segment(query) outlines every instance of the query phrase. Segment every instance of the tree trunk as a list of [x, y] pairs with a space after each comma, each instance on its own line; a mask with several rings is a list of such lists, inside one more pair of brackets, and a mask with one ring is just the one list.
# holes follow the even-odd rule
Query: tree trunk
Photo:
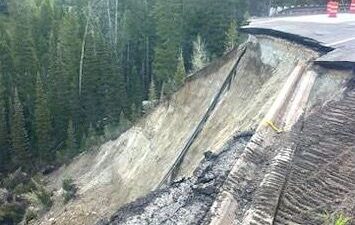
[[115, 9], [115, 36], [114, 40], [115, 46], [116, 48], [118, 41], [118, 0], [116, 0]]
[[107, 11], [108, 19], [109, 31], [110, 43], [113, 44], [113, 38], [112, 23], [111, 18], [110, 7], [110, 3], [109, 1], [111, 0], [107, 0]]
[[83, 36], [81, 50], [80, 66], [79, 69], [79, 98], [81, 95], [82, 85], [83, 67], [85, 51], [86, 41], [87, 36], [88, 32], [88, 28], [90, 20], [91, 12], [91, 7], [89, 2], [88, 8], [88, 12], [87, 19], [85, 27], [85, 30]]

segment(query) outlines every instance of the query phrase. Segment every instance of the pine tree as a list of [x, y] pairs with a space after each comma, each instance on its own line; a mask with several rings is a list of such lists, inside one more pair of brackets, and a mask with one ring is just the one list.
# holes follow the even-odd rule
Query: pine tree
[[8, 115], [9, 115], [8, 110], [8, 95], [9, 97], [8, 91], [11, 90], [12, 83], [11, 82], [10, 75], [13, 70], [13, 61], [11, 53], [10, 44], [10, 37], [7, 31], [1, 22], [0, 24], [0, 173], [10, 168], [11, 156], [9, 138], [9, 134], [10, 134], [9, 130]]
[[249, 24], [250, 16], [249, 11], [247, 11], [244, 13], [243, 20], [243, 25], [248, 25]]
[[6, 118], [5, 101], [4, 102], [5, 96], [5, 90], [1, 73], [0, 74], [0, 173], [5, 171], [9, 166], [9, 160], [10, 156], [9, 147], [9, 140], [7, 122]]
[[101, 71], [100, 62], [99, 58], [97, 54], [97, 38], [95, 32], [91, 29], [89, 33], [88, 38], [86, 44], [86, 52], [84, 58], [83, 74], [82, 87], [82, 102], [86, 119], [86, 127], [90, 124], [96, 126], [100, 119], [102, 112], [102, 103], [101, 105], [102, 93], [99, 89], [102, 83]]
[[156, 88], [155, 85], [154, 80], [152, 77], [150, 84], [149, 90], [149, 94], [148, 98], [150, 102], [151, 101], [153, 102], [157, 100]]
[[126, 130], [132, 125], [130, 121], [128, 120], [123, 111], [121, 111], [119, 121], [120, 131], [123, 132]]
[[142, 87], [143, 89], [142, 80], [140, 75], [138, 72], [137, 68], [134, 66], [133, 65], [129, 78], [129, 84], [128, 82], [129, 88], [129, 94], [131, 102], [138, 108], [141, 108], [143, 99], [143, 94]]
[[69, 120], [67, 132], [66, 147], [66, 153], [65, 158], [67, 158], [67, 159], [72, 157], [75, 156], [75, 155], [77, 151], [77, 143], [76, 141], [74, 128], [72, 120]]
[[192, 64], [194, 73], [195, 72], [201, 69], [207, 64], [209, 60], [208, 59], [206, 50], [205, 45], [200, 35], [198, 35], [196, 40], [193, 44], [194, 48], [193, 49]]
[[182, 51], [180, 51], [180, 55], [179, 55], [177, 68], [174, 79], [175, 83], [177, 88], [181, 87], [184, 83], [186, 77], [186, 73]]
[[9, 165], [8, 158], [9, 153], [8, 148], [8, 140], [6, 123], [5, 114], [5, 110], [4, 105], [1, 100], [0, 105], [0, 173], [6, 170], [7, 166]]
[[51, 3], [51, 0], [43, 0], [39, 8], [39, 13], [38, 18], [36, 18], [37, 23], [35, 25], [36, 36], [35, 40], [37, 53], [41, 67], [42, 70], [47, 71], [49, 66], [49, 54], [50, 38], [52, 31], [54, 27], [53, 21], [54, 19], [54, 14], [53, 7]]
[[226, 52], [228, 52], [235, 48], [237, 46], [238, 42], [238, 36], [237, 27], [238, 25], [236, 20], [233, 20], [230, 24], [230, 25], [227, 32], [226, 33], [226, 45], [225, 43]]
[[134, 122], [138, 119], [139, 119], [141, 112], [140, 108], [134, 103], [131, 106], [131, 110], [130, 119], [133, 123]]
[[122, 66], [120, 66], [122, 63], [118, 56], [115, 54], [117, 53], [113, 53], [113, 70], [115, 78], [116, 78], [117, 88], [115, 91], [116, 92], [118, 97], [117, 98], [116, 100], [119, 108], [121, 109], [121, 111], [127, 112], [129, 109], [129, 104], [128, 100], [126, 83], [124, 75]]
[[49, 89], [51, 90], [49, 94], [50, 111], [53, 113], [54, 129], [58, 143], [66, 139], [67, 126], [69, 121], [69, 117], [76, 118], [78, 113], [75, 109], [77, 109], [79, 100], [77, 99], [73, 99], [73, 93], [78, 90], [73, 88], [77, 88], [78, 68], [78, 63], [80, 59], [80, 43], [78, 40], [78, 34], [77, 19], [72, 15], [65, 14], [59, 24], [58, 33], [54, 33], [52, 37], [54, 42], [56, 39], [56, 44], [51, 44], [51, 58], [49, 74]]
[[102, 105], [102, 110], [101, 119], [107, 118], [106, 123], [118, 122], [119, 115], [121, 110], [120, 98], [125, 97], [124, 95], [120, 97], [120, 85], [120, 78], [121, 74], [116, 74], [115, 59], [113, 53], [109, 51], [109, 46], [101, 37], [98, 42], [97, 49], [97, 54], [100, 72], [101, 73], [96, 75], [99, 76], [101, 81], [98, 87], [100, 96], [100, 101]]
[[165, 100], [166, 85], [166, 84], [167, 83], [163, 82], [160, 93], [159, 101], [162, 102]]
[[1, 22], [0, 25], [0, 69], [0, 73], [4, 74], [2, 75], [4, 76], [9, 74], [14, 71], [13, 64], [13, 60], [10, 45], [11, 47], [11, 42], [9, 33], [8, 32], [5, 28]]
[[184, 20], [186, 21], [184, 27], [184, 32], [186, 32], [184, 47], [185, 56], [190, 55], [189, 53], [192, 52], [192, 48], [191, 44], [194, 40], [197, 34], [200, 34], [204, 39], [210, 57], [214, 58], [223, 55], [225, 51], [226, 33], [230, 24], [229, 24], [234, 18], [238, 21], [243, 21], [243, 16], [248, 5], [248, 1], [236, 0], [190, 0], [185, 2], [185, 8]]
[[68, 116], [69, 116], [68, 112], [70, 109], [67, 98], [69, 95], [68, 91], [69, 85], [66, 78], [66, 74], [63, 57], [62, 46], [58, 45], [53, 54], [53, 59], [52, 57], [49, 73], [49, 89], [51, 90], [49, 96], [50, 111], [53, 112], [54, 129], [56, 138], [61, 141], [65, 140], [68, 120]]
[[40, 164], [47, 162], [52, 159], [52, 155], [50, 151], [51, 137], [51, 128], [50, 113], [48, 107], [48, 101], [43, 86], [42, 80], [39, 73], [37, 77], [36, 90], [35, 113], [35, 119], [37, 147], [37, 155], [39, 158]]
[[14, 59], [16, 71], [16, 77], [14, 81], [18, 89], [19, 95], [24, 101], [26, 107], [26, 111], [33, 112], [33, 108], [35, 96], [35, 91], [36, 75], [39, 69], [38, 64], [38, 60], [36, 52], [32, 30], [33, 19], [33, 15], [31, 11], [32, 7], [29, 1], [17, 2], [19, 1], [11, 1], [12, 7], [13, 20], [12, 22], [14, 25], [13, 41], [14, 49]]
[[157, 45], [155, 49], [155, 53], [153, 69], [154, 69], [154, 74], [159, 84], [169, 81], [167, 80], [172, 79], [176, 70], [177, 62], [177, 58], [179, 50], [182, 40], [182, 23], [183, 2], [172, 0], [156, 0], [153, 13], [156, 22], [157, 38]]
[[32, 167], [30, 159], [31, 159], [31, 155], [29, 142], [28, 135], [25, 125], [25, 120], [22, 105], [19, 99], [17, 90], [15, 90], [15, 93], [13, 107], [13, 111], [11, 115], [11, 134], [12, 152], [14, 165], [18, 167], [22, 167], [26, 170], [28, 170]]

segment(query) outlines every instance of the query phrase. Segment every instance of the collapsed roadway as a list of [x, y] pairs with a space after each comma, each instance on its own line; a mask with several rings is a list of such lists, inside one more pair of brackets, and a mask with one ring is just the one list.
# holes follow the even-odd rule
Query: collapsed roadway
[[323, 53], [321, 57], [317, 58], [315, 62], [324, 66], [329, 66], [337, 68], [353, 68], [355, 64], [355, 14], [345, 13], [341, 13], [335, 18], [330, 18], [323, 14], [319, 15], [313, 15], [289, 17], [282, 17], [259, 19], [254, 20], [247, 26], [243, 27], [244, 32], [252, 34], [263, 34], [285, 39], [296, 42], [317, 50]]
[[[341, 13], [336, 19], [318, 15], [283, 18], [256, 19], [242, 30], [253, 35], [235, 56], [237, 69], [228, 90], [222, 90], [221, 102], [234, 91], [243, 94], [247, 86], [237, 86], [243, 79], [247, 80], [253, 73], [258, 74], [256, 79], [264, 79], [271, 71], [271, 75], [260, 89], [255, 89], [251, 99], [264, 89], [276, 84], [271, 82], [278, 74], [287, 73], [284, 80], [278, 80], [280, 86], [273, 91], [277, 94], [270, 99], [273, 104], [265, 104], [260, 110], [267, 108], [255, 131], [249, 132], [247, 138], [233, 137], [222, 151], [203, 160], [191, 178], [176, 181], [122, 208], [109, 220], [98, 224], [118, 224], [122, 225], [143, 224], [156, 225], [160, 224], [169, 225], [203, 224], [207, 225], [255, 225], [324, 224], [327, 213], [334, 217], [339, 213], [355, 218], [355, 86], [353, 70], [355, 63], [355, 15]], [[224, 109], [218, 102], [212, 115]], [[287, 72], [281, 69], [288, 64], [290, 68]], [[236, 114], [241, 113], [243, 109], [237, 108]], [[250, 66], [257, 68], [255, 73]], [[250, 103], [246, 108], [254, 107]], [[243, 55], [246, 47], [247, 53]], [[183, 167], [184, 163], [178, 163]]]

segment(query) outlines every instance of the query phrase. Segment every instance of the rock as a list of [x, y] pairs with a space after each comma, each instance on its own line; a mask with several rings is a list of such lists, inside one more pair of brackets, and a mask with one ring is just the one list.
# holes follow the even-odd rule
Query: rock
[[205, 160], [206, 159], [210, 159], [212, 157], [213, 153], [210, 151], [208, 151], [204, 153]]
[[199, 187], [195, 190], [201, 194], [207, 195], [211, 195], [215, 194], [216, 190], [216, 188], [217, 187], [213, 186], [213, 184], [209, 184], [211, 185], [204, 185], [201, 187]]
[[42, 170], [42, 174], [45, 175], [51, 174], [53, 172], [57, 169], [57, 167], [53, 165], [49, 165], [47, 166]]

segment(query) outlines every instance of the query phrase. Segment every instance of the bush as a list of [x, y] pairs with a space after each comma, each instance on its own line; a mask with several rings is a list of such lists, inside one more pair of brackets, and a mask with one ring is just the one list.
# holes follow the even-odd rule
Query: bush
[[[21, 171], [21, 168], [17, 170], [3, 179], [1, 186], [9, 190], [13, 190], [17, 188], [18, 189], [22, 189], [21, 187], [17, 187], [17, 186], [22, 185], [23, 187], [25, 183], [26, 184], [30, 181], [30, 177], [25, 173]], [[14, 191], [15, 193], [20, 192], [24, 190], [16, 190], [18, 191]], [[21, 193], [17, 193], [19, 194]]]
[[62, 187], [64, 191], [63, 195], [64, 201], [65, 204], [76, 197], [77, 188], [75, 184], [74, 183], [73, 179], [69, 178], [68, 179], [64, 179], [62, 183]]
[[32, 192], [35, 197], [40, 204], [41, 204], [43, 209], [47, 211], [48, 210], [52, 207], [53, 203], [53, 202], [51, 198], [52, 196], [52, 192], [48, 191], [45, 187], [33, 179], [32, 180], [33, 185], [34, 183], [35, 188]]
[[348, 217], [342, 213], [335, 213], [331, 214], [327, 213], [326, 212], [325, 221], [324, 225], [350, 225], [352, 219], [349, 217]]
[[53, 204], [53, 202], [51, 198], [52, 193], [46, 190], [47, 189], [42, 188], [42, 189], [35, 191], [35, 194], [41, 203], [43, 207], [43, 208], [47, 210], [51, 208]]
[[25, 206], [22, 204], [15, 202], [13, 203], [7, 203], [0, 206], [0, 224], [17, 224], [22, 221], [23, 217], [25, 213]]

